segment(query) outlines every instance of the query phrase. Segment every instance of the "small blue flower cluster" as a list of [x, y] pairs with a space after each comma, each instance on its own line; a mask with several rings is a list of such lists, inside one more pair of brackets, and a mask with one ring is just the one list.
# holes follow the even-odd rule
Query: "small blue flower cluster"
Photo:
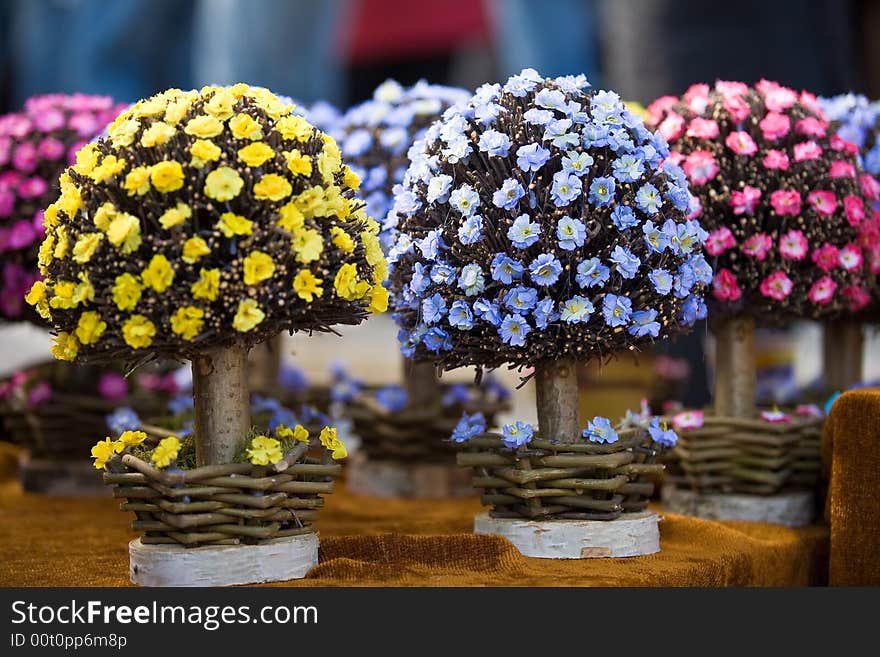
[[301, 405], [298, 414], [284, 406], [276, 399], [255, 394], [251, 398], [251, 413], [255, 415], [270, 414], [268, 429], [273, 432], [281, 425], [292, 427], [298, 424], [308, 425], [313, 424], [330, 424], [329, 417], [305, 403]]
[[407, 153], [411, 146], [420, 139], [429, 124], [440, 117], [444, 110], [456, 103], [468, 101], [469, 93], [462, 89], [430, 84], [422, 81], [407, 89], [393, 80], [388, 80], [376, 88], [372, 99], [350, 109], [330, 128], [330, 133], [338, 142], [345, 160], [362, 181], [361, 194], [365, 200], [367, 213], [381, 223], [380, 241], [386, 249], [390, 244], [389, 232], [394, 226], [382, 222], [392, 205], [392, 195], [396, 185], [402, 182], [408, 162]]
[[141, 420], [136, 412], [131, 407], [119, 407], [111, 413], [106, 416], [105, 420], [108, 427], [115, 436], [119, 436], [126, 431], [134, 431], [140, 429], [141, 425]]
[[878, 128], [880, 128], [880, 101], [871, 101], [863, 95], [849, 93], [826, 98], [819, 98], [820, 104], [828, 119], [839, 124], [837, 135], [858, 145], [861, 167], [871, 175], [880, 175], [880, 144], [877, 139]]
[[446, 369], [466, 365], [532, 364], [543, 359], [571, 357], [581, 360], [684, 330], [706, 314], [702, 296], [714, 273], [701, 253], [707, 234], [696, 220], [687, 219], [692, 200], [683, 170], [670, 163], [660, 164], [669, 151], [661, 134], [650, 132], [613, 92], [591, 90], [582, 75], [545, 79], [529, 68], [502, 85], [484, 84], [468, 103], [451, 106], [410, 151], [411, 162], [385, 223], [398, 228], [388, 254], [392, 295], [403, 355], [439, 361]]

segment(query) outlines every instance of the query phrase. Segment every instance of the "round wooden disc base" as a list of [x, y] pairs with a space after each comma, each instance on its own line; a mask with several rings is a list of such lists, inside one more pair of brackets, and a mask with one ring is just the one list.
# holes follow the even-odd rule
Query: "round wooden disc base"
[[210, 546], [191, 548], [168, 544], [144, 544], [138, 538], [129, 543], [130, 577], [132, 583], [143, 586], [186, 587], [228, 586], [290, 580], [304, 577], [308, 571], [318, 563], [318, 535], [313, 533], [276, 539], [256, 545], [220, 546]]
[[346, 465], [346, 488], [356, 494], [386, 498], [397, 497], [416, 499], [435, 498], [466, 497], [475, 495], [476, 491], [472, 485], [470, 472], [457, 466], [454, 462], [449, 464], [404, 463], [389, 461], [370, 460], [359, 454]]
[[494, 534], [509, 539], [524, 556], [555, 559], [575, 559], [636, 556], [652, 554], [660, 551], [658, 517], [654, 512], [644, 511], [635, 513], [629, 513], [615, 520], [560, 520], [538, 521], [490, 517], [486, 512], [475, 517], [474, 531], [478, 534]]
[[24, 491], [52, 496], [73, 497], [110, 497], [111, 490], [103, 483], [100, 472], [95, 469], [88, 460], [69, 461], [34, 458], [24, 455], [19, 460], [19, 477]]
[[813, 493], [809, 491], [793, 491], [764, 496], [758, 495], [713, 493], [703, 494], [695, 491], [679, 489], [671, 485], [667, 485], [662, 488], [662, 500], [664, 511], [715, 520], [735, 520], [773, 523], [793, 527], [800, 527], [811, 523], [814, 517], [815, 503]]

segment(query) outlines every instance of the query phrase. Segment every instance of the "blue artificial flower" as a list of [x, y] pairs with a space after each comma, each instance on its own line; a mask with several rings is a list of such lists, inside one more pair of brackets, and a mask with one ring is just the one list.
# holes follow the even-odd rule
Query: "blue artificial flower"
[[475, 315], [490, 324], [497, 327], [502, 323], [500, 307], [498, 303], [493, 301], [489, 301], [483, 298], [481, 298], [474, 302], [473, 309]]
[[118, 436], [127, 431], [133, 431], [138, 430], [141, 426], [141, 420], [135, 411], [129, 407], [121, 407], [106, 416], [105, 420], [108, 427], [112, 433]]
[[485, 433], [486, 429], [486, 420], [482, 413], [478, 413], [470, 415], [463, 413], [462, 417], [452, 432], [451, 439], [459, 444], [467, 441], [480, 434]]
[[365, 129], [355, 129], [341, 142], [340, 149], [347, 158], [357, 158], [365, 154], [371, 147], [373, 143], [373, 139], [371, 133]]
[[428, 329], [423, 338], [423, 343], [428, 350], [436, 354], [442, 350], [447, 351], [452, 348], [452, 344], [449, 338], [448, 332], [437, 326]]
[[609, 260], [615, 265], [615, 270], [625, 279], [630, 279], [634, 278], [641, 263], [640, 259], [625, 248], [617, 245], [614, 249]]
[[524, 269], [522, 264], [503, 253], [497, 253], [494, 257], [491, 264], [492, 268], [492, 279], [509, 286], [515, 280], [519, 280], [522, 276]]
[[632, 313], [632, 317], [633, 325], [629, 327], [628, 332], [632, 335], [639, 338], [649, 335], [654, 338], [658, 337], [661, 326], [659, 322], [655, 321], [658, 314], [656, 310], [650, 308], [645, 310], [636, 311]]
[[532, 314], [535, 322], [536, 329], [544, 330], [550, 322], [554, 321], [559, 318], [559, 314], [555, 310], [555, 301], [550, 297], [545, 297], [536, 304]]
[[666, 249], [669, 244], [668, 236], [662, 232], [660, 226], [656, 225], [649, 219], [642, 227], [645, 242], [650, 252], [655, 253], [661, 253]]
[[279, 375], [279, 383], [286, 390], [294, 394], [300, 394], [306, 391], [309, 386], [309, 381], [304, 371], [300, 368], [288, 365], [284, 365], [280, 368]]
[[524, 346], [526, 337], [531, 329], [525, 318], [518, 314], [509, 314], [504, 317], [499, 328], [499, 334], [504, 343], [514, 346]]
[[681, 253], [681, 246], [679, 236], [679, 229], [684, 227], [679, 225], [672, 219], [667, 219], [664, 223], [662, 229], [662, 233], [666, 236], [670, 251], [677, 255]]
[[534, 288], [518, 285], [508, 291], [504, 299], [506, 305], [516, 313], [525, 314], [534, 307], [537, 302], [538, 293]]
[[634, 144], [630, 138], [629, 131], [622, 127], [617, 127], [609, 130], [608, 145], [616, 154], [622, 154], [631, 153], [634, 149]]
[[542, 139], [545, 141], [550, 140], [553, 145], [561, 149], [576, 147], [580, 142], [579, 135], [569, 132], [573, 122], [569, 119], [565, 118], [566, 119], [552, 120], [546, 124]]
[[624, 154], [612, 162], [613, 175], [618, 181], [626, 183], [633, 183], [638, 181], [645, 172], [644, 162], [637, 157], [631, 154]]
[[594, 159], [589, 153], [585, 152], [568, 151], [561, 161], [562, 167], [562, 171], [573, 174], [578, 176], [582, 176], [586, 174], [594, 163]]
[[193, 435], [194, 431], [194, 422], [191, 418], [183, 422], [181, 427], [176, 431], [178, 438], [185, 438]]
[[632, 311], [632, 301], [626, 296], [607, 293], [603, 300], [603, 314], [606, 325], [613, 327], [624, 326], [629, 323]]
[[560, 248], [567, 251], [572, 251], [583, 245], [586, 238], [586, 228], [583, 222], [578, 219], [567, 216], [563, 216], [557, 223], [557, 228], [556, 232], [558, 243]]
[[693, 295], [684, 300], [682, 307], [681, 316], [681, 321], [684, 326], [692, 326], [697, 320], [704, 319], [707, 314], [707, 308], [705, 303], [701, 297]]
[[693, 271], [697, 281], [705, 285], [707, 285], [711, 283], [713, 279], [713, 270], [709, 264], [701, 253], [697, 253], [689, 256], [686, 262], [691, 268]]
[[551, 285], [557, 281], [563, 269], [559, 260], [553, 254], [545, 253], [536, 257], [529, 265], [529, 272], [531, 280], [537, 285], [546, 287]]
[[481, 215], [474, 214], [466, 219], [461, 225], [458, 230], [458, 238], [461, 243], [465, 245], [473, 244], [482, 240], [483, 219]]
[[581, 74], [569, 75], [559, 76], [554, 79], [555, 84], [561, 88], [565, 93], [573, 95], [581, 95], [583, 89], [589, 88], [591, 85], [587, 80], [585, 75]]
[[429, 261], [433, 261], [437, 259], [440, 251], [446, 247], [443, 241], [439, 230], [436, 229], [431, 231], [423, 238], [415, 242], [416, 246], [422, 253], [425, 259]]
[[594, 123], [587, 123], [582, 130], [583, 144], [585, 148], [597, 148], [608, 145], [609, 139], [609, 127], [605, 125]]
[[604, 121], [610, 117], [620, 117], [625, 110], [625, 107], [621, 100], [619, 95], [612, 91], [600, 90], [590, 99], [591, 113], [594, 119], [598, 121]]
[[371, 167], [363, 181], [365, 189], [372, 190], [378, 189], [384, 186], [388, 176], [387, 169], [383, 166]]
[[554, 115], [551, 111], [537, 108], [532, 108], [523, 113], [523, 117], [526, 122], [535, 125], [545, 125], [552, 120]]
[[192, 395], [188, 394], [182, 394], [174, 397], [168, 401], [167, 406], [168, 412], [173, 415], [179, 415], [187, 412], [193, 409], [194, 404]]
[[511, 76], [502, 89], [516, 97], [524, 97], [540, 83], [544, 81], [538, 72], [531, 68], [526, 68], [519, 74]]
[[431, 267], [430, 278], [437, 285], [451, 284], [455, 280], [456, 272], [456, 268], [444, 262], [438, 262]]
[[395, 194], [394, 203], [394, 210], [410, 218], [414, 214], [421, 208], [422, 204], [414, 192], [407, 190], [402, 190]]
[[462, 405], [466, 403], [470, 400], [470, 390], [467, 385], [456, 383], [448, 387], [445, 392], [442, 399], [442, 404], [444, 407], [448, 407], [456, 405]]
[[664, 447], [674, 447], [677, 443], [678, 439], [678, 435], [673, 429], [669, 429], [665, 421], [661, 427], [658, 417], [653, 417], [648, 428], [648, 432], [653, 441]]
[[545, 87], [536, 93], [535, 98], [535, 104], [544, 108], [564, 111], [566, 107], [566, 98], [564, 93], [560, 90]]
[[673, 283], [673, 278], [669, 271], [665, 269], [659, 268], [652, 271], [648, 276], [649, 280], [652, 282], [657, 293], [664, 296], [671, 292]]
[[468, 184], [463, 184], [462, 186], [454, 190], [450, 195], [449, 203], [454, 207], [465, 217], [471, 216], [480, 204], [480, 198], [478, 193]]
[[356, 379], [346, 376], [336, 380], [330, 391], [331, 401], [338, 402], [347, 403], [351, 401], [361, 393], [363, 386], [362, 382]]
[[414, 262], [409, 287], [413, 294], [418, 295], [422, 294], [427, 288], [430, 283], [429, 267], [419, 262]]
[[407, 150], [409, 143], [408, 131], [402, 127], [389, 127], [379, 133], [379, 143], [392, 155], [401, 155]]
[[454, 138], [446, 142], [447, 146], [441, 152], [443, 156], [449, 162], [453, 164], [465, 159], [472, 151], [471, 142], [466, 136], [462, 135]]
[[405, 389], [399, 385], [388, 385], [378, 390], [375, 394], [375, 400], [383, 409], [391, 413], [399, 412], [407, 406], [408, 400], [408, 395]]
[[624, 205], [618, 205], [611, 211], [611, 218], [612, 222], [618, 230], [624, 230], [630, 228], [639, 224], [639, 220], [630, 206]]
[[502, 427], [503, 442], [505, 446], [512, 449], [516, 449], [530, 442], [534, 435], [534, 427], [529, 424], [518, 421], [514, 424], [509, 424]]
[[591, 442], [602, 443], [615, 443], [618, 439], [618, 435], [608, 418], [596, 416], [588, 424], [582, 435]]
[[582, 261], [577, 267], [575, 280], [581, 288], [590, 288], [603, 285], [610, 278], [610, 269], [602, 264], [598, 258], [594, 257]]
[[426, 198], [429, 203], [444, 202], [448, 201], [452, 183], [452, 177], [445, 174], [441, 174], [431, 178], [427, 184]]
[[491, 156], [507, 157], [511, 143], [508, 135], [498, 131], [491, 129], [485, 131], [480, 137], [478, 144], [480, 150], [487, 153]]
[[703, 245], [708, 237], [708, 233], [704, 230], [698, 221], [692, 220], [687, 220], [684, 224], [680, 224], [677, 229], [680, 252], [683, 254], [690, 254], [694, 249]]
[[293, 412], [289, 409], [284, 407], [280, 407], [273, 412], [269, 420], [268, 427], [273, 434], [277, 428], [282, 425], [287, 426], [294, 426], [299, 423], [297, 418]]
[[495, 206], [506, 210], [513, 210], [517, 205], [519, 201], [525, 194], [523, 187], [518, 181], [512, 178], [508, 178], [503, 183], [501, 187], [493, 193], [492, 201]]
[[582, 183], [579, 177], [571, 173], [560, 171], [554, 174], [551, 189], [551, 196], [554, 202], [557, 207], [563, 207], [568, 205], [582, 193]]
[[443, 296], [439, 293], [435, 293], [430, 297], [422, 301], [421, 309], [422, 311], [422, 318], [425, 323], [429, 325], [439, 322], [446, 315], [447, 309], [446, 302]]
[[475, 296], [482, 292], [485, 287], [485, 282], [483, 273], [480, 266], [475, 263], [470, 263], [463, 267], [458, 279], [458, 287], [464, 291], [467, 296]]
[[641, 211], [650, 216], [656, 214], [660, 209], [662, 205], [662, 199], [660, 194], [656, 187], [650, 183], [646, 183], [639, 188], [636, 197], [636, 202], [637, 206]]
[[522, 214], [517, 217], [507, 233], [507, 237], [513, 244], [517, 248], [524, 249], [537, 242], [540, 238], [540, 227], [538, 223], [531, 221], [529, 214]]
[[491, 372], [484, 380], [483, 386], [489, 395], [493, 395], [496, 399], [501, 400], [508, 399], [511, 394], [505, 385], [497, 379]]
[[266, 413], [273, 413], [280, 410], [282, 407], [281, 403], [276, 399], [256, 394], [252, 394], [250, 403], [251, 413], [255, 414]]
[[549, 159], [551, 154], [549, 150], [544, 148], [536, 143], [521, 146], [517, 151], [517, 165], [523, 172], [535, 171], [539, 170]]
[[589, 320], [590, 315], [596, 310], [590, 300], [580, 295], [575, 296], [563, 302], [560, 307], [560, 319], [567, 323], [581, 323]]
[[448, 319], [450, 325], [461, 330], [468, 330], [472, 328], [474, 324], [474, 320], [472, 312], [467, 302], [460, 299], [453, 302], [452, 306], [450, 307]]
[[673, 291], [676, 298], [683, 299], [688, 297], [692, 288], [696, 281], [696, 277], [693, 268], [686, 262], [679, 266], [678, 274], [674, 278]]
[[589, 193], [589, 201], [598, 207], [610, 206], [614, 199], [615, 187], [615, 182], [613, 178], [608, 176], [594, 178], [591, 183]]

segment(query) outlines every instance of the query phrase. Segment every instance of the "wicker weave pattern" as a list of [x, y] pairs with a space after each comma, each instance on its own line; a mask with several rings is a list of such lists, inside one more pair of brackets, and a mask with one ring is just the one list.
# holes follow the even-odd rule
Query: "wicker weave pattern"
[[681, 431], [678, 445], [667, 457], [668, 471], [667, 480], [679, 487], [704, 492], [732, 492], [769, 495], [788, 489], [811, 488], [817, 484], [821, 470], [820, 447], [824, 419], [796, 417], [789, 423], [772, 424], [765, 421], [726, 417], [706, 416], [703, 427]]
[[644, 510], [654, 490], [651, 475], [661, 474], [665, 466], [654, 462], [659, 449], [642, 430], [631, 429], [619, 432], [619, 440], [610, 444], [565, 444], [532, 439], [527, 448], [515, 451], [505, 447], [499, 434], [485, 433], [463, 444], [456, 460], [461, 467], [474, 467], [473, 485], [482, 490], [481, 502], [491, 508], [490, 515], [503, 518], [612, 520], [625, 513]]

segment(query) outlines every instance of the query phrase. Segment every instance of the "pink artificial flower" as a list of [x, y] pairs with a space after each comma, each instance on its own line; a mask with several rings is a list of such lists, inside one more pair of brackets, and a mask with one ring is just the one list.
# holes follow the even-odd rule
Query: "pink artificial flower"
[[768, 169], [788, 170], [789, 166], [789, 159], [787, 154], [782, 151], [774, 149], [769, 149], [766, 154], [763, 161], [763, 165]]
[[728, 227], [724, 226], [710, 232], [705, 244], [704, 248], [710, 255], [715, 256], [721, 255], [727, 250], [736, 246], [736, 241], [732, 233]]
[[839, 256], [839, 264], [845, 271], [854, 271], [860, 268], [863, 263], [863, 257], [861, 248], [856, 243], [850, 243], [840, 249]]
[[0, 166], [5, 166], [9, 161], [11, 154], [11, 147], [12, 141], [9, 137], [3, 136], [0, 139]]
[[760, 290], [763, 295], [780, 301], [788, 297], [792, 290], [793, 284], [790, 278], [782, 271], [777, 271], [765, 278], [760, 285]]
[[867, 249], [867, 257], [869, 266], [869, 270], [872, 275], [880, 274], [880, 244], [875, 244]]
[[65, 117], [63, 112], [55, 108], [51, 108], [33, 117], [34, 124], [39, 131], [44, 132], [51, 132], [63, 128], [65, 121]]
[[741, 131], [734, 131], [729, 134], [725, 140], [725, 144], [738, 155], [752, 156], [757, 151], [757, 147], [753, 139], [747, 132]]
[[864, 202], [857, 196], [853, 195], [849, 195], [844, 198], [843, 204], [846, 216], [848, 221], [851, 226], [859, 226], [865, 217]]
[[750, 88], [745, 83], [734, 81], [728, 81], [718, 80], [715, 84], [715, 90], [725, 97], [740, 96], [747, 94]]
[[814, 282], [808, 293], [809, 300], [815, 304], [820, 305], [826, 305], [830, 303], [838, 285], [827, 275]]
[[868, 248], [873, 245], [880, 244], [880, 213], [873, 209], [870, 217], [862, 221], [859, 227], [859, 242], [863, 247]]
[[661, 119], [667, 110], [674, 106], [678, 102], [678, 98], [675, 96], [667, 95], [659, 98], [652, 102], [646, 109], [649, 116], [649, 123], [652, 125], [656, 125]]
[[79, 150], [89, 142], [86, 140], [81, 140], [74, 143], [68, 150], [68, 161], [70, 165], [74, 165], [76, 161], [76, 155]]
[[795, 162], [799, 162], [809, 160], [818, 160], [822, 154], [822, 148], [815, 141], [805, 141], [795, 145], [793, 150]]
[[820, 247], [813, 250], [811, 257], [814, 264], [825, 272], [829, 272], [835, 268], [839, 263], [840, 253], [838, 247], [826, 242]]
[[63, 143], [56, 139], [51, 137], [46, 137], [38, 144], [38, 152], [41, 157], [46, 160], [56, 160], [61, 158], [64, 153], [64, 147]]
[[775, 407], [770, 411], [765, 410], [760, 413], [762, 419], [767, 422], [776, 424], [783, 423], [791, 423], [791, 417], [777, 408]]
[[791, 107], [797, 102], [798, 98], [797, 94], [791, 89], [772, 81], [762, 80], [756, 84], [756, 89], [763, 94], [765, 104], [769, 110], [776, 112], [780, 112]]
[[26, 403], [29, 408], [34, 408], [43, 404], [51, 399], [52, 395], [52, 391], [51, 387], [47, 381], [39, 381], [28, 393]]
[[19, 171], [28, 173], [37, 168], [38, 160], [37, 151], [35, 145], [29, 142], [18, 144], [13, 154], [13, 166]]
[[830, 145], [833, 150], [838, 151], [842, 151], [850, 155], [858, 155], [858, 146], [854, 143], [848, 140], [844, 139], [835, 133], [830, 139]]
[[717, 137], [719, 132], [718, 124], [715, 120], [696, 117], [690, 121], [686, 132], [686, 136], [706, 139], [713, 139]]
[[736, 276], [727, 268], [723, 268], [716, 273], [713, 282], [713, 294], [715, 298], [721, 301], [735, 301], [742, 296], [742, 292], [738, 285]]
[[799, 192], [795, 190], [776, 190], [771, 195], [771, 204], [776, 214], [783, 216], [787, 215], [796, 216], [801, 212], [801, 198]]
[[100, 126], [96, 116], [90, 112], [81, 112], [71, 115], [68, 121], [69, 127], [83, 137], [89, 137], [100, 131]]
[[743, 122], [749, 115], [751, 110], [747, 102], [741, 96], [729, 96], [724, 98], [723, 105], [730, 115], [733, 122], [738, 124]]
[[771, 141], [775, 141], [783, 137], [788, 134], [791, 128], [791, 121], [787, 115], [775, 112], [770, 112], [760, 121], [759, 125], [762, 131], [764, 138]]
[[863, 195], [871, 202], [880, 200], [880, 184], [874, 177], [866, 173], [859, 176], [860, 185]]
[[866, 288], [858, 284], [851, 284], [842, 290], [841, 294], [847, 302], [848, 309], [852, 312], [858, 312], [867, 306], [871, 300], [871, 296]]
[[658, 130], [667, 141], [672, 141], [682, 136], [685, 120], [680, 114], [670, 111], [658, 127]]
[[806, 256], [808, 249], [808, 242], [802, 231], [798, 230], [791, 230], [781, 236], [779, 247], [782, 257], [786, 259], [797, 260], [801, 260]]
[[685, 160], [682, 167], [693, 185], [700, 185], [715, 177], [719, 169], [714, 157], [710, 151], [706, 150], [696, 150], [689, 154]]
[[32, 225], [36, 233], [38, 233], [41, 237], [45, 235], [44, 216], [44, 210], [38, 210], [34, 215], [32, 219]]
[[847, 177], [856, 178], [856, 170], [853, 164], [844, 160], [837, 160], [831, 163], [829, 170], [829, 175], [835, 179]]
[[730, 204], [733, 208], [734, 214], [738, 215], [745, 214], [753, 214], [756, 206], [761, 197], [762, 191], [758, 188], [745, 185], [742, 191], [736, 190], [731, 193], [731, 197]]
[[683, 95], [682, 99], [689, 110], [695, 114], [702, 115], [708, 105], [709, 99], [709, 84], [698, 83], [690, 86]]
[[180, 391], [175, 372], [170, 372], [163, 377], [162, 377], [160, 385], [160, 390], [170, 395], [175, 395]]
[[772, 246], [772, 238], [767, 233], [759, 233], [747, 239], [744, 243], [742, 249], [743, 253], [747, 256], [755, 258], [760, 261], [765, 260], [768, 252]]
[[796, 122], [795, 129], [797, 133], [809, 137], [825, 138], [827, 132], [827, 123], [815, 117], [806, 117]]
[[152, 372], [145, 372], [147, 373], [142, 373], [137, 376], [137, 385], [147, 390], [157, 392], [161, 391], [162, 385], [162, 378], [159, 374]]
[[830, 216], [836, 211], [837, 205], [837, 199], [834, 192], [825, 190], [816, 190], [809, 193], [807, 199], [809, 203], [820, 216]]
[[33, 127], [32, 121], [26, 115], [20, 114], [14, 114], [10, 116], [10, 121], [9, 129], [7, 134], [14, 138], [22, 139], [30, 133]]
[[814, 404], [798, 404], [795, 409], [795, 414], [806, 417], [811, 417], [820, 418], [825, 416], [818, 406]]
[[6, 218], [10, 216], [14, 208], [16, 197], [15, 193], [10, 190], [0, 188], [0, 218]]
[[125, 399], [128, 394], [128, 384], [125, 378], [116, 372], [107, 371], [100, 376], [98, 383], [98, 391], [101, 397], [110, 401], [117, 402]]
[[26, 198], [36, 198], [40, 197], [48, 191], [48, 183], [40, 177], [34, 176], [21, 182], [18, 187], [18, 192], [21, 197]]
[[26, 220], [19, 220], [14, 223], [9, 232], [7, 243], [7, 248], [11, 250], [20, 250], [30, 246], [37, 239], [37, 234], [31, 222]]
[[827, 121], [827, 118], [820, 104], [816, 95], [806, 91], [801, 91], [799, 101], [807, 110], [818, 117], [823, 121]]
[[680, 166], [684, 159], [684, 157], [682, 153], [676, 150], [671, 150], [669, 156], [666, 157], [663, 163], [668, 162]]
[[679, 431], [686, 429], [694, 429], [701, 428], [704, 424], [704, 415], [703, 411], [687, 411], [676, 414], [672, 419], [672, 423], [674, 428]]

